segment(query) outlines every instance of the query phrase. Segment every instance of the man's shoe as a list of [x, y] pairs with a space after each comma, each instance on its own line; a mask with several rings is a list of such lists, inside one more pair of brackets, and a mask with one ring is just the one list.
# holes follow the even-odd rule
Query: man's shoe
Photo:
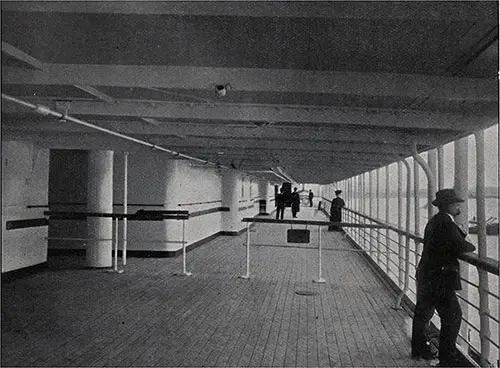
[[429, 349], [425, 349], [425, 350], [413, 353], [412, 351], [412, 359], [417, 359], [431, 360], [436, 359], [436, 354], [434, 353]]
[[454, 367], [456, 368], [461, 367], [465, 367], [467, 366], [462, 359], [455, 357], [450, 358], [445, 360], [439, 360], [439, 365], [438, 363], [437, 367]]

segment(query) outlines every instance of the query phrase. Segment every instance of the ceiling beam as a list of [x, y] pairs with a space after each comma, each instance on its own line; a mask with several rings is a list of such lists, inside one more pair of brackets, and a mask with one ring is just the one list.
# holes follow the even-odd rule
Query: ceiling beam
[[[246, 140], [263, 139], [269, 139], [277, 141], [325, 141], [409, 144], [415, 141], [420, 145], [435, 146], [450, 139], [455, 138], [455, 134], [451, 131], [444, 130], [410, 131], [392, 128], [374, 128], [358, 126], [354, 127], [340, 126], [334, 129], [311, 127], [301, 127], [299, 134], [293, 129], [268, 126], [264, 128], [241, 126], [242, 127], [211, 124], [169, 123], [163, 122], [155, 126], [138, 119], [137, 122], [124, 121], [120, 122], [93, 121], [84, 117], [79, 118], [108, 129], [131, 135], [140, 134], [144, 137], [148, 135], [157, 136], [167, 135], [188, 138], [212, 138], [217, 139], [226, 138]], [[17, 117], [9, 114], [2, 114], [2, 128], [31, 131], [36, 130], [55, 133], [62, 132], [88, 132], [90, 129], [71, 123], [63, 124], [55, 119], [51, 119], [38, 115]]]
[[315, 93], [328, 94], [342, 94], [364, 96], [398, 97], [418, 98], [427, 97], [432, 99], [453, 100], [498, 101], [497, 78], [488, 79], [430, 76], [408, 74], [343, 72], [248, 68], [224, 68], [180, 66], [134, 65], [100, 65], [44, 64], [44, 72], [13, 67], [4, 67], [2, 71], [2, 83], [13, 84], [60, 85], [84, 85], [101, 86], [181, 89], [189, 91], [198, 90], [214, 90], [216, 84], [231, 84], [231, 90], [247, 92]]
[[[372, 127], [385, 127], [429, 129], [439, 128], [458, 131], [471, 132], [495, 124], [498, 116], [487, 116], [430, 112], [424, 111], [326, 107], [315, 109], [292, 107], [243, 106], [238, 104], [224, 104], [210, 105], [203, 103], [152, 102], [122, 101], [117, 101], [113, 104], [96, 101], [86, 101], [74, 100], [71, 104], [71, 115], [88, 115], [117, 116], [183, 119], [206, 119], [206, 121], [247, 121], [251, 122], [262, 121], [301, 123], [305, 126], [310, 123], [332, 128], [344, 125]], [[3, 111], [7, 113], [26, 112], [26, 108], [12, 104], [2, 104]], [[53, 102], [36, 99], [36, 103], [51, 106]]]
[[27, 64], [34, 68], [39, 70], [43, 70], [45, 64], [37, 59], [15, 47], [3, 41], [1, 42], [2, 48], [2, 52], [17, 60]]
[[73, 1], [69, 2], [35, 1], [26, 2], [22, 1], [7, 1], [2, 3], [2, 11], [45, 12], [80, 13], [100, 13], [158, 15], [165, 14], [193, 16], [240, 16], [263, 17], [298, 17], [340, 19], [375, 19], [453, 21], [486, 22], [495, 22], [494, 18], [497, 12], [494, 1], [480, 2], [454, 2], [452, 6], [444, 2], [414, 2], [406, 1], [391, 4], [389, 9], [386, 5], [375, 2], [292, 2], [260, 1], [239, 2], [187, 1], [171, 2], [143, 1], [105, 2]]
[[74, 85], [74, 87], [75, 87], [82, 90], [99, 99], [108, 103], [113, 103], [114, 99], [111, 97], [101, 92], [97, 89], [89, 85]]

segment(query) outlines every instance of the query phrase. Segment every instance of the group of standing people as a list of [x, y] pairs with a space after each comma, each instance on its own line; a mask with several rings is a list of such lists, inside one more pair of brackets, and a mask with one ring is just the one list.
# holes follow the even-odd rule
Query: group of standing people
[[[284, 219], [284, 212], [286, 205], [287, 200], [285, 192], [283, 186], [280, 190], [280, 193], [277, 194], [275, 198], [277, 210], [276, 213], [276, 219]], [[292, 215], [293, 218], [297, 218], [297, 214], [300, 210], [300, 196], [298, 192], [296, 186], [290, 196], [289, 200], [291, 205]]]

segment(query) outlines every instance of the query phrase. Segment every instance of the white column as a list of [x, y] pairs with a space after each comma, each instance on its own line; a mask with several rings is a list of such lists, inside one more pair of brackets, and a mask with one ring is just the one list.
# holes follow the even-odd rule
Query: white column
[[[113, 209], [113, 151], [89, 151], [88, 160], [88, 191], [87, 208], [88, 212], [112, 213]], [[87, 218], [88, 238], [98, 240], [90, 240], [87, 242], [86, 257], [87, 263], [89, 267], [112, 267], [112, 239], [113, 235], [111, 218], [93, 217]]]
[[238, 177], [238, 173], [232, 170], [228, 170], [223, 173], [222, 182], [222, 207], [229, 207], [229, 212], [223, 212], [222, 221], [222, 231], [231, 234], [236, 234], [242, 226], [238, 213], [238, 200], [239, 196]]
[[[403, 230], [403, 183], [402, 168], [403, 164], [401, 160], [397, 162], [398, 192], [398, 229]], [[403, 269], [404, 265], [403, 260], [404, 253], [403, 242], [403, 236], [400, 234], [398, 234], [398, 256], [399, 280], [398, 278], [400, 288], [404, 287], [403, 286], [404, 271]]]
[[258, 187], [259, 207], [259, 214], [263, 215], [267, 214], [267, 210], [268, 190], [268, 182], [265, 180], [259, 179], [258, 182]]
[[439, 191], [440, 190], [444, 188], [444, 148], [441, 144], [441, 146], [439, 146], [437, 150], [438, 156], [438, 174], [437, 179], [438, 177], [437, 183]]
[[[461, 214], [455, 217], [456, 223], [464, 229], [468, 231], [468, 137], [466, 137], [455, 141], [455, 163], [454, 184], [454, 188], [458, 197], [462, 198], [465, 202], [461, 204]], [[461, 262], [461, 277], [468, 280], [469, 278], [469, 263]], [[468, 312], [468, 305], [465, 303], [461, 303], [463, 316], [465, 319], [469, 319]], [[462, 323], [460, 332], [466, 339], [468, 335], [467, 331], [469, 327], [466, 323]], [[462, 291], [460, 292], [466, 299], [468, 294], [468, 284], [462, 281]], [[462, 344], [460, 338], [457, 343]], [[466, 349], [466, 344], [462, 346]]]
[[[485, 147], [484, 130], [475, 132], [476, 148], [476, 196], [478, 236], [478, 254], [480, 258], [487, 258], [487, 243], [486, 220], [485, 195]], [[488, 293], [489, 287], [488, 273], [484, 270], [478, 268], [479, 278], [479, 303], [481, 353], [481, 366], [488, 366], [487, 361], [490, 356], [490, 344], [488, 340], [491, 336], [489, 321], [488, 313], [490, 313], [489, 304], [489, 297]]]
[[429, 168], [432, 173], [434, 180], [430, 181], [428, 179], [428, 220], [437, 212], [436, 207], [431, 204], [432, 201], [435, 197], [435, 193], [437, 190], [436, 185], [437, 187], [437, 180], [435, 180], [437, 171], [437, 149], [432, 149], [427, 152], [428, 156], [428, 164]]

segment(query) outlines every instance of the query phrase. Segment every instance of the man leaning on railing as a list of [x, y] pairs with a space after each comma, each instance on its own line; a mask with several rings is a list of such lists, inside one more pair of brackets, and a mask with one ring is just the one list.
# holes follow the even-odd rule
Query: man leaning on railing
[[461, 322], [462, 312], [455, 291], [461, 289], [460, 275], [458, 258], [460, 254], [475, 251], [475, 246], [464, 239], [466, 235], [454, 221], [454, 216], [460, 215], [460, 203], [465, 201], [458, 197], [453, 189], [444, 189], [436, 192], [436, 199], [431, 203], [439, 208], [438, 214], [431, 218], [426, 226], [424, 236], [424, 247], [421, 259], [418, 265], [416, 274], [417, 286], [417, 298], [413, 322], [412, 335], [412, 358], [433, 359], [434, 356], [427, 341], [426, 329], [435, 309], [437, 309], [441, 323], [439, 339], [439, 367], [453, 367], [460, 366], [456, 344]]

